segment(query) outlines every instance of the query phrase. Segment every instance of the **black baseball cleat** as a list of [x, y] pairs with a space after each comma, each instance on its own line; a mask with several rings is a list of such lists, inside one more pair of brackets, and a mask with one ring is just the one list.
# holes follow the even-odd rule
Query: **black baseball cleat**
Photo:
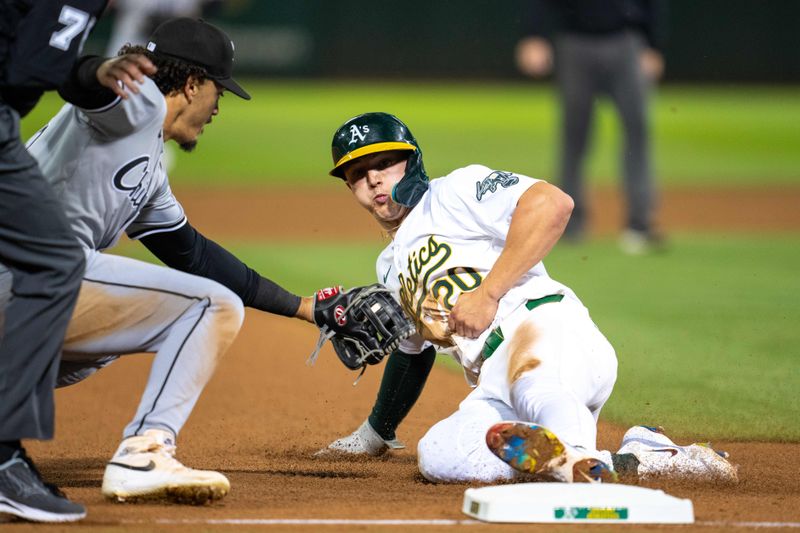
[[71, 522], [83, 519], [87, 515], [84, 507], [67, 499], [66, 495], [53, 485], [45, 483], [31, 460], [26, 455], [24, 449], [20, 449], [12, 455], [10, 459], [0, 465], [0, 513], [10, 514], [26, 520], [37, 522]]

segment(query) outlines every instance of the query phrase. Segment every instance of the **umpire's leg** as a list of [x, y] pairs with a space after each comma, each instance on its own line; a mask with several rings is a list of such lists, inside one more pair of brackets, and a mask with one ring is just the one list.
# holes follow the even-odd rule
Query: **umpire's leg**
[[584, 177], [584, 163], [590, 140], [594, 110], [595, 95], [597, 90], [596, 42], [592, 39], [574, 35], [561, 35], [556, 42], [556, 73], [561, 103], [562, 123], [560, 157], [560, 186], [574, 201], [573, 211], [565, 231], [565, 238], [579, 239], [584, 236], [589, 216], [589, 208]]
[[72, 232], [58, 200], [33, 159], [27, 152], [19, 137], [19, 118], [16, 112], [0, 102], [0, 262], [10, 270], [13, 276], [10, 302], [5, 310], [4, 333], [0, 346], [0, 441], [12, 441], [24, 438], [48, 439], [53, 437], [54, 415], [53, 392], [64, 334], [72, 313], [79, 290], [85, 262], [82, 250]]
[[656, 195], [650, 160], [650, 148], [648, 114], [648, 93], [650, 84], [640, 66], [640, 56], [645, 45], [643, 37], [633, 32], [626, 32], [618, 37], [613, 44], [615, 53], [611, 81], [610, 94], [618, 110], [622, 121], [625, 137], [622, 158], [624, 165], [624, 188], [627, 200], [627, 228], [647, 233], [652, 230], [652, 220], [656, 202]]

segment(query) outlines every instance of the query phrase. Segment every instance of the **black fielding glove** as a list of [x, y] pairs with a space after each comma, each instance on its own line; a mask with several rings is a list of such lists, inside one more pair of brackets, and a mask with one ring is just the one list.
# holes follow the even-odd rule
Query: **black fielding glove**
[[320, 329], [320, 336], [316, 348], [309, 358], [309, 363], [313, 364], [326, 340], [330, 339], [337, 355], [343, 364], [351, 370], [363, 369], [368, 365], [378, 364], [388, 355], [398, 348], [400, 342], [415, 333], [415, 326], [405, 315], [400, 305], [385, 286], [376, 283], [368, 286], [356, 287], [346, 291], [341, 286], [319, 290], [314, 302], [313, 315], [315, 323]]

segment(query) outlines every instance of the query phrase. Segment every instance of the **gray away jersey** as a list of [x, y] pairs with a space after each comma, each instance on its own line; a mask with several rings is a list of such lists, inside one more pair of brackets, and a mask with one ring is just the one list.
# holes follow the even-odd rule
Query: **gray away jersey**
[[166, 111], [166, 101], [153, 81], [146, 77], [139, 94], [130, 94], [126, 100], [118, 98], [106, 107], [93, 110], [81, 109], [70, 104], [63, 106], [59, 113], [28, 142], [28, 149], [37, 160], [44, 175], [53, 186], [82, 245], [91, 250], [102, 250], [114, 246], [124, 230], [131, 238], [139, 238], [148, 234], [176, 229], [186, 222], [182, 208], [172, 193], [161, 160], [163, 149], [162, 127]]

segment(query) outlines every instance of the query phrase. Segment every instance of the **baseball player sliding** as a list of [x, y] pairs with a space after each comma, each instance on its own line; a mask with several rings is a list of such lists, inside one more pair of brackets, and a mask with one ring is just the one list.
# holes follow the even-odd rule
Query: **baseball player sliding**
[[562, 481], [617, 481], [618, 474], [708, 476], [728, 480], [736, 479], [736, 469], [710, 448], [698, 446], [678, 447], [657, 429], [638, 426], [629, 430], [619, 454], [596, 450], [596, 420], [612, 391], [618, 366], [615, 351], [591, 319], [589, 312], [572, 290], [550, 277], [542, 262], [562, 234], [573, 206], [571, 198], [551, 184], [519, 174], [470, 164], [430, 183], [424, 168], [420, 146], [403, 121], [385, 113], [367, 113], [346, 121], [333, 135], [333, 176], [343, 179], [357, 201], [393, 239], [376, 260], [377, 278], [388, 286], [416, 325], [417, 334], [403, 341], [389, 358], [373, 413], [353, 434], [332, 443], [325, 451], [378, 455], [388, 448], [401, 446], [395, 439], [395, 429], [419, 395], [437, 350], [450, 352], [461, 365], [473, 390], [460, 404], [457, 411], [428, 430], [417, 446], [421, 475], [434, 482], [499, 481], [524, 475]]
[[[175, 440], [216, 366], [242, 325], [245, 305], [273, 313], [311, 320], [312, 299], [295, 296], [252, 270], [220, 246], [204, 237], [189, 224], [182, 208], [171, 191], [161, 160], [165, 141], [174, 141], [187, 151], [193, 149], [204, 128], [219, 112], [219, 99], [226, 90], [246, 100], [251, 97], [232, 79], [233, 45], [229, 37], [212, 24], [186, 18], [167, 21], [156, 29], [147, 47], [128, 47], [115, 59], [83, 58], [76, 75], [61, 91], [70, 102], [29, 141], [29, 149], [60, 198], [86, 256], [86, 270], [76, 308], [66, 334], [58, 380], [60, 386], [75, 384], [126, 353], [156, 352], [150, 374], [136, 414], [124, 430], [124, 439], [105, 469], [102, 494], [117, 500], [167, 497], [180, 502], [200, 503], [220, 498], [229, 491], [229, 482], [222, 473], [185, 468], [175, 457]], [[100, 252], [114, 246], [122, 233], [139, 240], [171, 269]], [[138, 92], [122, 98], [97, 83], [112, 73], [135, 80]], [[150, 61], [158, 70], [149, 77], [143, 75], [143, 61]]]

